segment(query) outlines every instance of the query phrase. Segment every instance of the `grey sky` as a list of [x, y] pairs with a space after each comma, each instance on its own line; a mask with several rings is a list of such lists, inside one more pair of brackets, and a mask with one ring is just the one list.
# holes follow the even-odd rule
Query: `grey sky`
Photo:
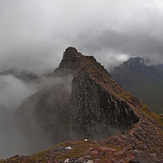
[[126, 59], [126, 56], [141, 56], [150, 58], [154, 63], [163, 62], [163, 2], [160, 0], [99, 0], [68, 0], [0, 0], [0, 71], [10, 68], [22, 68], [30, 70], [38, 74], [42, 73], [48, 69], [57, 67], [62, 57], [63, 52], [67, 46], [75, 46], [79, 51], [85, 55], [93, 55], [103, 64], [108, 67], [114, 66], [121, 62], [120, 60]]

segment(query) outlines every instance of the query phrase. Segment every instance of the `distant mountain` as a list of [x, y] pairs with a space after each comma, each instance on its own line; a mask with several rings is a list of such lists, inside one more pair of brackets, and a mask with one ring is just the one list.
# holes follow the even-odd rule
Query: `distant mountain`
[[27, 70], [15, 69], [10, 69], [8, 70], [7, 70], [0, 72], [0, 76], [3, 75], [12, 75], [21, 80], [25, 82], [28, 82], [36, 79], [39, 78], [39, 77], [32, 72]]
[[[130, 162], [137, 162], [145, 155], [143, 162], [153, 160], [153, 163], [157, 161], [161, 162], [163, 157], [163, 135], [162, 130], [163, 126], [162, 115], [157, 115], [135, 97], [125, 90], [111, 78], [110, 74], [104, 68], [93, 56], [85, 56], [80, 53], [74, 47], [68, 47], [64, 53], [59, 67], [55, 69], [53, 73], [48, 74], [47, 80], [51, 80], [50, 84], [28, 98], [22, 104], [16, 111], [13, 116], [16, 124], [25, 136], [29, 146], [32, 152], [45, 148], [47, 140], [53, 145], [63, 141], [65, 142], [63, 143], [38, 153], [38, 154], [27, 157], [19, 155], [5, 161], [6, 162], [19, 161], [21, 160], [29, 162], [55, 162], [59, 163], [90, 162]], [[149, 156], [149, 160], [144, 161]], [[98, 142], [92, 141], [94, 140], [98, 140]]]
[[118, 83], [123, 86], [123, 88], [130, 92], [135, 96], [136, 96], [145, 103], [154, 111], [157, 113], [163, 113], [163, 99], [162, 101], [163, 93], [163, 66], [162, 64], [156, 65], [148, 65], [146, 60], [140, 57], [133, 57], [135, 58], [130, 58], [130, 59], [114, 69], [110, 73], [113, 79]]
[[163, 71], [163, 64], [159, 64], [154, 66], [161, 70]]

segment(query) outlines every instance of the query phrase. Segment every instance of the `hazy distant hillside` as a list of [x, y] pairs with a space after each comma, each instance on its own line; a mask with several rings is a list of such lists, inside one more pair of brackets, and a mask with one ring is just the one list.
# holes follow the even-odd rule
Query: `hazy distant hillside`
[[32, 72], [27, 70], [14, 69], [11, 69], [7, 70], [0, 72], [0, 75], [12, 75], [21, 80], [25, 82], [28, 82], [36, 79], [39, 78], [39, 77]]
[[156, 113], [163, 113], [163, 99], [162, 101], [163, 93], [163, 66], [162, 64], [150, 66], [147, 65], [145, 59], [144, 59], [140, 57], [135, 57], [137, 58], [131, 58], [118, 67], [111, 71], [110, 73], [113, 79], [121, 85], [128, 91], [139, 98], [141, 100], [150, 106]]

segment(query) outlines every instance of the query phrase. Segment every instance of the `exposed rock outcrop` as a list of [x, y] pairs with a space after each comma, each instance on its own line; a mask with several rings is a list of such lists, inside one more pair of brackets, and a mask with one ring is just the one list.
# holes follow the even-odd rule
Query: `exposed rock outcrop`
[[72, 83], [72, 90], [70, 98], [70, 108], [72, 127], [73, 135], [76, 135], [76, 139], [81, 138], [89, 137], [95, 139], [100, 139], [114, 134], [120, 131], [120, 133], [128, 128], [132, 124], [137, 122], [138, 118], [128, 104], [123, 100], [117, 97], [105, 89], [101, 83], [96, 82], [91, 76], [92, 74], [82, 68], [79, 72], [75, 74]]

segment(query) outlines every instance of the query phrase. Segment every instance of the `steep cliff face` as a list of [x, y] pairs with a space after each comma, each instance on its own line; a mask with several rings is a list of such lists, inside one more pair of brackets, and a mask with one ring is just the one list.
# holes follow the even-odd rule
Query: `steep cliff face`
[[81, 69], [77, 74], [76, 73], [72, 82], [72, 92], [70, 98], [70, 113], [74, 113], [71, 116], [72, 125], [72, 129], [75, 133], [72, 134], [79, 138], [89, 137], [94, 139], [99, 138], [104, 138], [111, 135], [125, 130], [132, 124], [137, 122], [138, 118], [130, 107], [127, 103], [106, 90], [103, 86], [99, 84], [92, 78], [88, 72], [83, 69]]

